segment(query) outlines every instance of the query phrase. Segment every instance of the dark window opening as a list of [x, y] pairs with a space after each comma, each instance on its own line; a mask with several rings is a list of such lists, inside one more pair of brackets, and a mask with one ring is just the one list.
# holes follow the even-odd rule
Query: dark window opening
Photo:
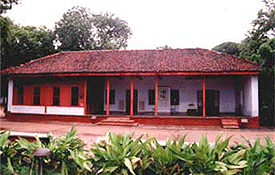
[[72, 87], [71, 90], [71, 105], [74, 106], [78, 106], [78, 100], [79, 92], [78, 87]]
[[36, 105], [40, 105], [40, 87], [35, 87], [34, 89], [33, 104]]
[[53, 104], [54, 106], [58, 106], [60, 103], [60, 88], [58, 87], [54, 87], [53, 90]]
[[171, 98], [170, 96], [171, 104], [172, 105], [179, 105], [179, 90], [175, 89], [171, 89], [171, 95], [170, 93]]
[[18, 104], [21, 105], [23, 104], [24, 100], [23, 95], [24, 97], [24, 91], [23, 86], [19, 86], [18, 89]]
[[149, 90], [149, 105], [155, 105], [155, 90]]

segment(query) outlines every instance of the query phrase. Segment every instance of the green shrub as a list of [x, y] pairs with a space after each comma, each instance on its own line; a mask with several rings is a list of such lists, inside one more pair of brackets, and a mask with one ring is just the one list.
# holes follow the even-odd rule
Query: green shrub
[[93, 166], [93, 172], [97, 174], [133, 174], [137, 173], [141, 174], [144, 169], [150, 164], [150, 160], [145, 157], [142, 152], [143, 146], [141, 139], [142, 136], [134, 140], [131, 135], [127, 134], [127, 135], [116, 134], [112, 133], [108, 133], [106, 138], [104, 138], [98, 142], [96, 142], [91, 150], [94, 155], [91, 159]]
[[76, 137], [76, 131], [73, 127], [70, 132], [63, 136], [59, 138], [55, 138], [50, 135], [50, 144], [42, 144], [38, 137], [35, 142], [30, 142], [24, 138], [20, 138], [13, 142], [9, 142], [9, 132], [4, 132], [0, 133], [1, 161], [1, 174], [37, 174], [39, 169], [39, 159], [33, 155], [33, 152], [36, 148], [43, 147], [49, 148], [51, 151], [51, 155], [47, 156], [42, 159], [43, 165], [44, 174], [84, 174], [89, 172], [91, 164], [87, 153], [84, 149], [84, 142], [80, 139]]
[[9, 141], [9, 132], [0, 132], [0, 152], [1, 160], [0, 169], [0, 174], [38, 174], [39, 164], [39, 159], [33, 155], [33, 151], [37, 148], [44, 147], [51, 149], [51, 155], [42, 158], [43, 168], [43, 174], [119, 174], [170, 175], [179, 174], [183, 175], [198, 174], [251, 175], [275, 175], [275, 145], [273, 141], [267, 137], [263, 145], [258, 138], [252, 145], [247, 139], [245, 144], [236, 143], [230, 146], [229, 143], [231, 137], [223, 138], [221, 134], [217, 136], [214, 144], [209, 143], [206, 136], [203, 136], [198, 143], [185, 143], [186, 134], [180, 138], [168, 139], [165, 146], [161, 145], [156, 138], [150, 138], [144, 141], [141, 136], [135, 139], [129, 134], [124, 135], [120, 134], [108, 133], [106, 137], [95, 143], [88, 153], [84, 148], [85, 144], [81, 139], [76, 136], [76, 129], [72, 128], [66, 135], [56, 138], [49, 136], [51, 142], [44, 144], [37, 137], [35, 142], [30, 142], [23, 138], [19, 138], [14, 142]]

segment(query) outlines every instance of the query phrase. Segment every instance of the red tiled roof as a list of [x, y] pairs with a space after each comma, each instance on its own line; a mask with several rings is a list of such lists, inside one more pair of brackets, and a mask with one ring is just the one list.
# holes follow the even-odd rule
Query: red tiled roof
[[102, 50], [80, 51], [67, 51], [61, 52], [40, 58], [19, 66], [8, 68], [2, 71], [3, 74], [40, 74], [63, 73], [112, 73], [135, 72], [139, 73], [146, 72], [201, 72], [205, 73], [214, 72], [259, 72], [259, 65], [245, 59], [238, 58], [231, 55], [205, 49], [197, 48], [195, 49], [175, 49], [153, 50]]

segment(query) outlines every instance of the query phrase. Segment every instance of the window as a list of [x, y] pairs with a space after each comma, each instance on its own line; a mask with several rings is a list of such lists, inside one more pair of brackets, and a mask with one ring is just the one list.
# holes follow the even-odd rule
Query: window
[[155, 90], [149, 90], [149, 105], [155, 105]]
[[54, 87], [53, 90], [53, 104], [54, 106], [58, 106], [60, 102], [60, 88], [58, 87]]
[[21, 105], [22, 105], [24, 100], [23, 101], [24, 91], [23, 86], [19, 86], [18, 89], [18, 104]]
[[76, 106], [78, 105], [78, 100], [79, 92], [78, 87], [71, 87], [71, 105]]
[[[113, 89], [111, 89], [110, 92], [109, 104], [115, 104], [115, 90]], [[107, 103], [107, 90], [104, 92], [106, 92], [105, 95], [105, 103]]]
[[40, 105], [40, 87], [35, 87], [34, 89], [33, 104], [36, 105]]
[[171, 101], [171, 105], [179, 105], [179, 90], [175, 89], [171, 89], [171, 94], [169, 95], [171, 95], [170, 99]]

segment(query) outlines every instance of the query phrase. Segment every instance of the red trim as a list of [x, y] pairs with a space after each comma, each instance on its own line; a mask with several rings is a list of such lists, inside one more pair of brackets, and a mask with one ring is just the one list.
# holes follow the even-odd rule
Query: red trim
[[205, 82], [205, 77], [203, 77], [202, 82], [202, 86], [203, 100], [203, 117], [207, 116], [206, 115], [205, 104], [205, 99], [206, 101], [205, 96], [206, 91]]
[[133, 116], [134, 114], [134, 77], [131, 77], [130, 84], [130, 115]]
[[177, 75], [258, 75], [261, 73], [258, 71], [254, 71], [248, 72], [250, 71], [238, 72], [239, 71], [231, 72], [198, 72], [200, 71], [194, 72], [186, 72], [182, 71], [184, 72], [97, 72], [91, 73], [93, 72], [74, 73], [47, 73], [27, 74], [10, 74], [11, 76], [18, 77], [48, 77], [55, 76], [59, 77], [66, 76], [94, 76], [98, 75], [103, 76], [114, 76], [133, 75]]
[[[221, 127], [223, 126], [221, 120], [224, 119], [237, 119], [239, 124], [240, 128], [260, 128], [259, 121], [259, 116], [253, 117], [249, 117], [241, 116], [243, 117], [231, 116], [225, 116], [215, 117], [211, 116], [204, 118], [200, 116], [156, 116], [158, 117], [150, 116], [135, 116], [129, 118], [137, 123], [147, 125], [169, 125], [192, 126], [214, 126]], [[77, 116], [73, 115], [54, 115], [40, 114], [42, 115], [36, 114], [16, 114], [8, 112], [7, 116], [6, 116], [9, 121], [30, 122], [52, 121], [73, 122], [95, 123], [100, 121], [109, 117], [116, 117], [114, 116], [99, 115], [94, 118], [90, 115]], [[241, 123], [241, 119], [247, 119], [248, 123]]]
[[87, 114], [88, 113], [87, 108], [87, 77], [85, 77], [84, 82], [84, 113]]
[[12, 105], [13, 106], [34, 106], [47, 107], [77, 107], [82, 108], [86, 106], [71, 106], [65, 105], [67, 106], [53, 105], [36, 105], [30, 104], [32, 105], [24, 104], [20, 104], [22, 105], [16, 104]]
[[107, 98], [106, 105], [106, 115], [110, 115], [110, 77], [106, 77], [106, 94]]
[[156, 75], [155, 80], [155, 116], [159, 115], [158, 114], [158, 78]]

